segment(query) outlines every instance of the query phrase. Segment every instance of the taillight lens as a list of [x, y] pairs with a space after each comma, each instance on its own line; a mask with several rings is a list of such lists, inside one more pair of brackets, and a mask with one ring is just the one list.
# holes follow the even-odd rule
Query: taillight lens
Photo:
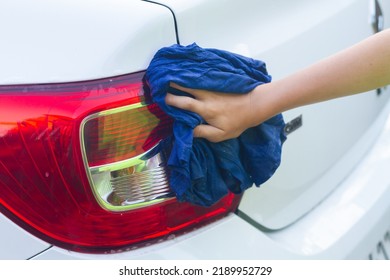
[[160, 240], [171, 234], [182, 232], [217, 219], [236, 209], [240, 197], [230, 194], [209, 209], [176, 201], [170, 190], [165, 162], [169, 147], [162, 148], [162, 141], [171, 134], [171, 120], [153, 104], [147, 104], [143, 95], [141, 79], [143, 72], [112, 78], [83, 82], [56, 84], [0, 86], [0, 211], [34, 234], [49, 242], [64, 248], [80, 251], [108, 252], [115, 250], [136, 247], [141, 243]]

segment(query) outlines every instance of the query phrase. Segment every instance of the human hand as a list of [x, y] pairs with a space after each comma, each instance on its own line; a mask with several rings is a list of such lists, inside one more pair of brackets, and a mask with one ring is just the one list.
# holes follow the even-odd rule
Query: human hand
[[204, 90], [185, 88], [173, 83], [169, 86], [191, 94], [194, 98], [183, 96], [179, 96], [169, 93], [166, 96], [166, 104], [182, 109], [194, 112], [200, 115], [207, 123], [199, 125], [194, 129], [194, 137], [199, 137], [204, 138], [212, 142], [218, 142], [237, 137], [246, 129], [255, 125], [252, 115], [251, 104], [251, 92], [247, 94], [241, 94], [223, 93]]

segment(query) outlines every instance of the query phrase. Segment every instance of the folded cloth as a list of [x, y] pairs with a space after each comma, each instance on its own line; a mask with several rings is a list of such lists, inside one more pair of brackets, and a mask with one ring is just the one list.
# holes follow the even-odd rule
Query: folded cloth
[[[282, 115], [278, 115], [253, 128], [248, 129], [237, 138], [215, 143], [199, 138], [193, 138], [193, 129], [198, 125], [206, 122], [198, 114], [173, 107], [165, 103], [166, 92], [182, 95], [189, 95], [169, 86], [171, 82], [186, 87], [229, 93], [246, 94], [261, 84], [271, 82], [271, 77], [267, 72], [264, 62], [256, 60], [222, 50], [200, 48], [196, 43], [187, 46], [175, 45], [160, 49], [153, 58], [144, 76], [144, 85], [145, 93], [151, 95], [152, 100], [160, 106], [162, 110], [174, 119], [173, 128], [172, 147], [167, 164], [170, 172], [169, 182], [179, 201], [184, 201], [203, 206], [209, 206], [215, 203], [229, 192], [239, 194], [254, 184], [258, 187], [272, 176], [280, 164], [282, 145], [285, 139], [284, 130], [284, 123]], [[231, 112], [235, 114], [240, 112]]]

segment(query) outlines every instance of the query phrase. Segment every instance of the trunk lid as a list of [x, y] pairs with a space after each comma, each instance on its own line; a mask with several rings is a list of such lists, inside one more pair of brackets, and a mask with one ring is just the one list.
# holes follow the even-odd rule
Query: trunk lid
[[[272, 1], [259, 0], [237, 1], [230, 0], [208, 1], [186, 1], [160, 0], [159, 2], [170, 7], [176, 16], [179, 40], [181, 44], [186, 45], [195, 42], [202, 47], [220, 48], [265, 61], [273, 78], [278, 79], [351, 45], [372, 34], [372, 29], [367, 20], [369, 13], [368, 1], [354, 0], [331, 0], [311, 1], [307, 0], [291, 1], [282, 0]], [[289, 127], [297, 130], [289, 135], [284, 147], [281, 166], [274, 176], [259, 189], [252, 188], [245, 193], [238, 212], [258, 226], [274, 229], [280, 229], [294, 222], [317, 205], [331, 192], [335, 189], [369, 148], [379, 131], [369, 130], [388, 98], [386, 94], [373, 91], [365, 94], [292, 110], [284, 113], [285, 120]]]

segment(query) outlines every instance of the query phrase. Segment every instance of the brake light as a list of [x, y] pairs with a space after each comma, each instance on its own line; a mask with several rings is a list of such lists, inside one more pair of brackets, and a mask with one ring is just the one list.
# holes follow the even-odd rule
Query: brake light
[[0, 86], [0, 211], [32, 233], [49, 242], [64, 248], [87, 252], [109, 252], [138, 246], [142, 243], [160, 240], [170, 235], [182, 232], [214, 220], [236, 209], [239, 197], [230, 194], [209, 209], [177, 202], [170, 191], [165, 163], [167, 150], [161, 147], [161, 141], [171, 134], [171, 120], [153, 104], [147, 104], [143, 95], [141, 79], [143, 72], [112, 78], [83, 82], [56, 84]]

